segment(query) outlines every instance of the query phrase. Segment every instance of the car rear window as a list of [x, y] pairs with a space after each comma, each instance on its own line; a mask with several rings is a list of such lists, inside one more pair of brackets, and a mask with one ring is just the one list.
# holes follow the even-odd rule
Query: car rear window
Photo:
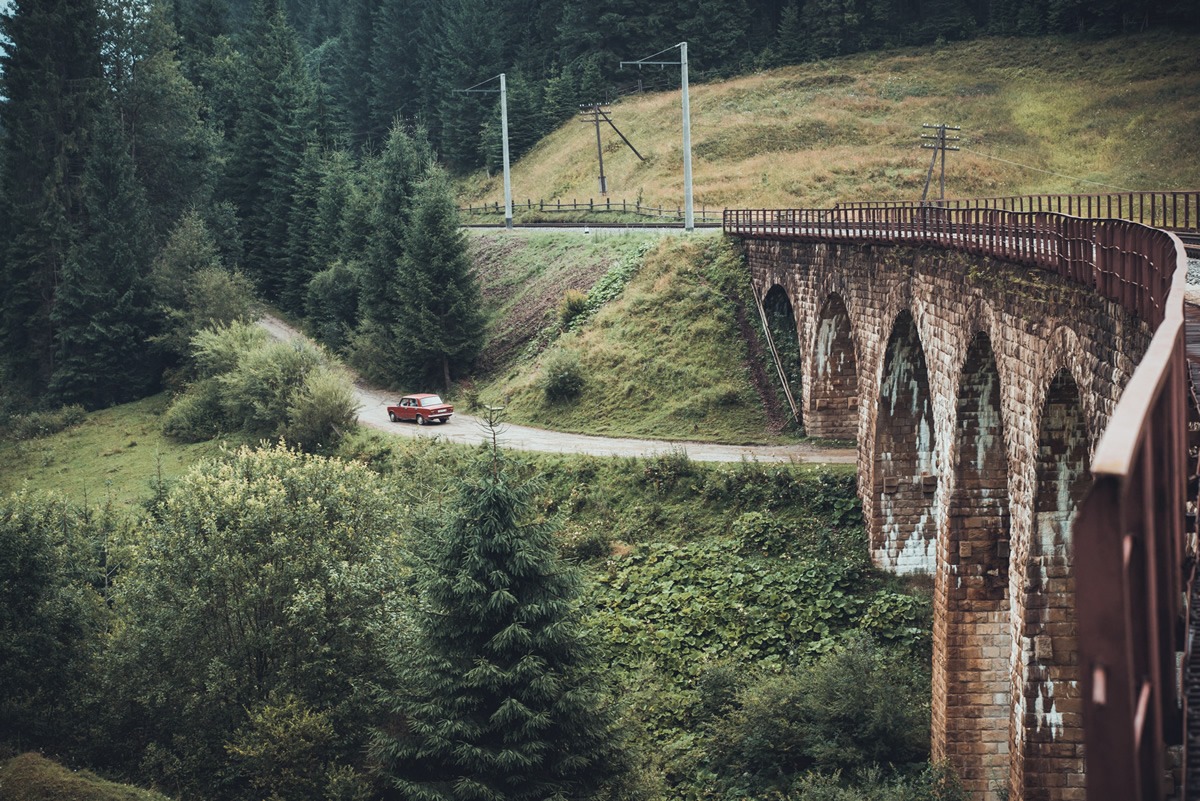
[[432, 396], [421, 399], [420, 403], [423, 407], [427, 407], [441, 405], [443, 402], [439, 396]]

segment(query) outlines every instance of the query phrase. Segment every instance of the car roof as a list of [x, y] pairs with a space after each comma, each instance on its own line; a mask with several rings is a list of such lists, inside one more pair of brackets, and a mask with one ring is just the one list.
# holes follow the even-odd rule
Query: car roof
[[420, 393], [416, 394], [404, 395], [401, 399], [422, 399], [432, 397], [437, 397], [437, 395], [433, 393]]

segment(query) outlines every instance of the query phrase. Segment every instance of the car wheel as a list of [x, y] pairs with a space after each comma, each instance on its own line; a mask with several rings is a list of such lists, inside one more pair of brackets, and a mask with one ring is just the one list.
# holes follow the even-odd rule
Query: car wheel
[[417, 414], [416, 417], [416, 422], [419, 426], [423, 426], [426, 424], [426, 420], [424, 416]]
[[394, 412], [389, 412], [388, 414], [390, 421], [394, 423], [399, 421], [398, 420], [398, 419]]

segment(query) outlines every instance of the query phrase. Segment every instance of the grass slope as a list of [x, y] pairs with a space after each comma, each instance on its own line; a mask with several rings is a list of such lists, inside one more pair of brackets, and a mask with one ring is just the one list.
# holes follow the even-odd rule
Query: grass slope
[[[481, 402], [505, 406], [508, 418], [514, 422], [592, 434], [740, 443], [779, 441], [783, 420], [771, 385], [765, 376], [761, 354], [753, 352], [758, 336], [749, 303], [743, 263], [728, 244], [715, 235], [687, 238], [667, 237], [647, 257], [622, 293], [577, 330], [562, 332], [554, 321], [545, 335], [550, 344], [536, 359], [517, 363], [478, 389]], [[578, 357], [584, 388], [576, 399], [564, 401], [549, 401], [542, 385], [547, 364], [564, 351]]]
[[104, 780], [87, 771], [72, 771], [35, 753], [27, 753], [12, 758], [0, 764], [0, 799], [7, 801], [167, 801], [167, 797], [158, 793]]
[[[857, 55], [770, 71], [721, 83], [691, 87], [695, 207], [825, 207], [839, 200], [919, 198], [930, 153], [917, 148], [921, 123], [961, 124], [964, 151], [948, 155], [946, 193], [952, 197], [1058, 192], [1095, 192], [1112, 190], [1048, 173], [1057, 173], [1129, 189], [1197, 188], [1200, 178], [1200, 36], [1160, 32], [1098, 40], [1068, 38], [996, 39]], [[681, 123], [678, 91], [628, 97], [612, 107], [613, 120], [648, 159], [641, 163], [611, 131], [605, 135], [605, 168], [612, 198], [675, 207], [682, 199]], [[570, 120], [513, 166], [513, 185], [516, 198], [585, 200], [595, 194], [594, 130]], [[477, 174], [460, 183], [461, 202], [503, 201], [499, 177]], [[981, 154], [1049, 171], [1028, 170]]]
[[119, 504], [133, 504], [150, 494], [152, 484], [160, 478], [168, 481], [182, 474], [195, 462], [218, 453], [221, 447], [220, 441], [181, 445], [161, 433], [161, 417], [169, 403], [167, 395], [161, 394], [137, 402], [87, 414], [78, 425], [50, 436], [16, 442], [0, 440], [0, 493], [9, 493], [25, 487], [40, 491], [54, 491], [74, 502], [111, 500]]
[[559, 232], [488, 232], [473, 232], [469, 240], [470, 255], [481, 283], [484, 307], [489, 321], [486, 346], [479, 360], [479, 369], [485, 374], [495, 373], [510, 367], [528, 354], [529, 349], [545, 345], [544, 332], [554, 324], [558, 305], [567, 290], [587, 291], [610, 267], [620, 262], [645, 244], [657, 241], [658, 234], [621, 234], [599, 233], [589, 236]]

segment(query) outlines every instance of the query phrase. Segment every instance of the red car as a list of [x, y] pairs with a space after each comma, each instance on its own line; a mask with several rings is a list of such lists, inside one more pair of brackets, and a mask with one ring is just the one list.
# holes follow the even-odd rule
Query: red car
[[437, 394], [415, 394], [402, 397], [396, 406], [387, 406], [388, 417], [392, 422], [407, 421], [414, 421], [419, 425], [423, 425], [433, 422], [447, 422], [453, 414], [453, 406], [444, 402]]

